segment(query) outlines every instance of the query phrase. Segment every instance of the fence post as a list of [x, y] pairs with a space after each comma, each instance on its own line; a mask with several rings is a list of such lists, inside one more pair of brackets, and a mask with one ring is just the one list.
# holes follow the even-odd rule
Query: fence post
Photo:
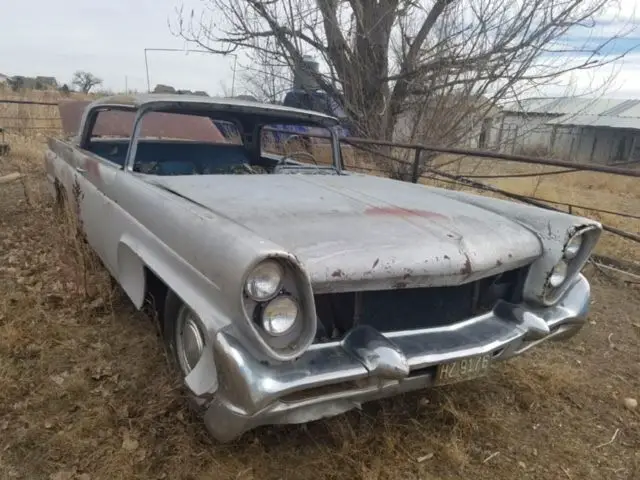
[[415, 184], [416, 182], [417, 184], [420, 174], [420, 159], [422, 150], [420, 147], [416, 147], [415, 152], [412, 171], [411, 182]]

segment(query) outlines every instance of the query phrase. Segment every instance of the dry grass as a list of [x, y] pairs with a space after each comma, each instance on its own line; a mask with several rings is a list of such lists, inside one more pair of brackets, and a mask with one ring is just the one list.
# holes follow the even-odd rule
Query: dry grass
[[548, 479], [640, 479], [640, 413], [622, 408], [623, 397], [640, 397], [640, 297], [638, 287], [627, 286], [589, 272], [594, 292], [592, 312], [583, 333], [564, 345], [548, 344], [521, 358], [498, 366], [488, 378], [365, 405], [363, 410], [302, 426], [268, 427], [247, 434], [231, 445], [217, 445], [208, 438], [200, 422], [191, 416], [168, 365], [152, 320], [133, 309], [118, 290], [113, 291], [104, 272], [95, 267], [68, 216], [56, 216], [42, 186], [42, 138], [12, 139], [12, 156], [0, 160], [0, 174], [18, 170], [27, 174], [27, 182], [0, 186], [0, 386], [0, 478], [72, 480], [149, 478], [154, 479], [443, 479], [509, 480], [517, 478]]

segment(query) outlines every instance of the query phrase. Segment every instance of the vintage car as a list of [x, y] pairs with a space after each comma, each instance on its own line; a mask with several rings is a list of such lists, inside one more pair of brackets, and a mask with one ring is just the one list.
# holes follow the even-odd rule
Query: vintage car
[[[136, 307], [142, 308], [150, 297], [154, 300], [167, 347], [192, 402], [215, 439], [227, 442], [260, 425], [302, 423], [343, 413], [369, 400], [484, 376], [494, 363], [516, 356], [546, 340], [568, 339], [583, 327], [590, 300], [590, 287], [581, 271], [601, 233], [601, 224], [588, 219], [503, 200], [346, 171], [335, 118], [320, 113], [248, 101], [175, 95], [106, 96], [78, 110], [60, 108], [67, 131], [76, 133], [65, 140], [50, 139], [45, 161], [50, 190], [57, 200], [76, 201], [86, 240]], [[326, 131], [321, 153], [282, 152], [268, 142], [271, 126], [299, 124]], [[222, 135], [216, 126], [224, 122], [231, 126], [236, 135]]]

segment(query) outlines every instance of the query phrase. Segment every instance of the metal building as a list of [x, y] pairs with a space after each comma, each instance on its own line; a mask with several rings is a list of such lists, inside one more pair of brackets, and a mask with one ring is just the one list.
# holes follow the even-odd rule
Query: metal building
[[597, 99], [566, 97], [559, 98], [532, 98], [504, 106], [499, 117], [494, 119], [489, 145], [496, 150], [509, 152], [551, 156], [581, 163], [618, 164], [640, 165], [640, 100], [632, 99]]

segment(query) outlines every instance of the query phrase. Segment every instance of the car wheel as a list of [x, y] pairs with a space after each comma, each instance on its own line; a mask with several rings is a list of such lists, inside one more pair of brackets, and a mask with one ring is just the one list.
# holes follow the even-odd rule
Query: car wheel
[[183, 378], [187, 376], [195, 366], [202, 355], [205, 345], [203, 330], [197, 315], [171, 291], [167, 295], [164, 308], [163, 337], [172, 362]]

